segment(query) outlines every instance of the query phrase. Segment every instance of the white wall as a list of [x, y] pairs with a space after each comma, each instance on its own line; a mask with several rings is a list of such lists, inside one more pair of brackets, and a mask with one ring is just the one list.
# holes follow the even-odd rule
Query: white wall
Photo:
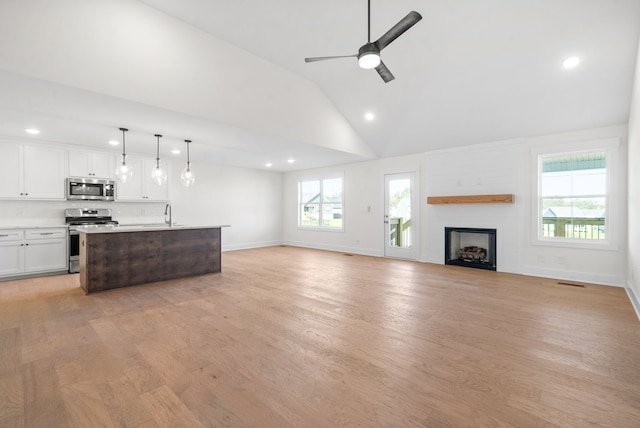
[[[176, 222], [192, 225], [216, 225], [227, 224], [231, 226], [222, 230], [222, 249], [226, 250], [279, 244], [282, 240], [282, 173], [217, 165], [192, 163], [196, 175], [195, 187], [185, 188], [181, 186], [179, 178], [185, 162], [173, 161], [171, 176], [169, 180], [173, 217]], [[68, 201], [14, 201], [0, 200], [0, 227], [28, 227], [52, 225], [64, 226], [64, 209], [69, 208], [112, 208], [114, 219], [123, 224], [144, 223], [159, 223], [164, 221], [165, 202], [90, 202]]]
[[[632, 117], [628, 131], [630, 142], [627, 154], [627, 127], [623, 125], [453, 149], [286, 174], [218, 165], [193, 163], [198, 178], [193, 188], [183, 188], [178, 180], [184, 162], [173, 161], [170, 188], [174, 219], [180, 223], [205, 225], [230, 224], [223, 232], [223, 250], [273, 245], [283, 243], [379, 256], [383, 256], [383, 177], [385, 173], [417, 171], [419, 178], [419, 260], [443, 264], [444, 225], [498, 228], [498, 270], [519, 273], [624, 286], [626, 278], [636, 296], [640, 295], [638, 276], [640, 272], [640, 175], [633, 166], [640, 164], [640, 122], [637, 118], [640, 98], [636, 84]], [[627, 198], [619, 197], [620, 225], [619, 249], [611, 251], [539, 246], [532, 243], [532, 189], [531, 150], [553, 144], [576, 143], [611, 137], [620, 138], [620, 194], [627, 195], [627, 157], [629, 166], [628, 235], [632, 238], [627, 240]], [[297, 181], [308, 176], [342, 170], [345, 181], [345, 232], [328, 232], [297, 229]], [[29, 226], [62, 224], [64, 208], [86, 206], [81, 202], [0, 201], [0, 226]], [[163, 219], [164, 203], [103, 203], [90, 206], [112, 208], [116, 219], [122, 222], [157, 222]], [[426, 196], [475, 194], [512, 193], [516, 195], [515, 204], [500, 204], [435, 206], [426, 204]]]
[[[421, 172], [423, 155], [406, 156], [318, 169], [286, 173], [284, 177], [284, 230], [283, 239], [286, 244], [380, 256], [384, 254], [383, 204], [384, 200], [384, 174], [414, 171]], [[338, 171], [344, 173], [344, 232], [305, 230], [297, 229], [297, 184], [299, 180], [311, 177], [318, 177], [325, 173], [332, 173]], [[424, 200], [421, 193], [420, 199]]]
[[636, 311], [640, 315], [640, 194], [640, 45], [638, 51], [638, 63], [636, 67], [635, 78], [629, 122], [628, 165], [628, 252], [627, 285], [635, 305]]
[[[529, 154], [532, 149], [547, 147], [560, 144], [571, 144], [611, 138], [618, 138], [620, 142], [618, 165], [612, 167], [617, 167], [618, 177], [618, 187], [612, 191], [617, 192], [617, 210], [619, 214], [618, 225], [610, 225], [618, 228], [618, 245], [616, 250], [604, 250], [569, 248], [536, 245], [532, 243], [533, 232], [529, 229], [523, 229], [523, 273], [533, 275], [620, 286], [624, 287], [627, 255], [627, 202], [625, 197], [627, 185], [627, 125], [613, 126], [531, 138], [524, 141]], [[530, 153], [527, 164], [523, 166], [523, 194], [527, 207], [524, 212], [524, 224], [531, 224], [533, 211], [530, 204], [534, 196], [531, 192], [535, 184], [531, 181], [535, 175], [531, 170]]]
[[283, 235], [282, 173], [272, 172], [218, 165], [191, 163], [196, 176], [196, 181], [194, 187], [186, 188], [181, 186], [179, 176], [184, 167], [184, 162], [172, 161], [173, 174], [169, 182], [174, 221], [180, 223], [194, 225], [231, 225], [222, 231], [222, 249], [226, 250], [274, 245], [281, 244]]
[[[444, 226], [497, 228], [497, 264], [500, 271], [620, 286], [624, 285], [627, 253], [626, 226], [626, 197], [618, 198], [618, 211], [620, 215], [619, 247], [614, 250], [597, 250], [534, 245], [532, 219], [533, 182], [536, 172], [532, 170], [532, 150], [550, 145], [587, 142], [607, 138], [620, 139], [619, 189], [621, 195], [626, 194], [626, 154], [627, 126], [621, 125], [560, 134], [477, 145], [416, 155], [345, 165], [339, 167], [287, 173], [284, 177], [284, 224], [283, 239], [287, 244], [381, 256], [383, 255], [383, 174], [393, 172], [418, 171], [420, 178], [420, 243], [419, 260], [444, 264]], [[297, 181], [306, 177], [343, 170], [345, 182], [344, 233], [297, 229]], [[511, 192], [516, 196], [513, 204], [478, 204], [426, 205], [426, 196], [490, 194]]]
[[450, 196], [511, 193], [515, 195], [515, 203], [479, 204], [459, 204], [425, 205], [426, 215], [425, 234], [426, 260], [433, 263], [444, 264], [444, 227], [464, 227], [497, 229], [496, 237], [497, 257], [497, 270], [505, 272], [521, 272], [523, 212], [525, 205], [521, 175], [521, 169], [525, 159], [523, 142], [519, 140], [507, 141], [425, 153], [424, 185], [428, 196]]

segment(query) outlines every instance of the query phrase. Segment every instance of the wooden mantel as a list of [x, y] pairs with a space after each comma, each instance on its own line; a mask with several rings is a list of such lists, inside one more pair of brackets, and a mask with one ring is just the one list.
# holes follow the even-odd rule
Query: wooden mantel
[[491, 194], [489, 195], [477, 195], [455, 196], [433, 196], [427, 197], [427, 204], [448, 204], [481, 203], [514, 203], [514, 194]]

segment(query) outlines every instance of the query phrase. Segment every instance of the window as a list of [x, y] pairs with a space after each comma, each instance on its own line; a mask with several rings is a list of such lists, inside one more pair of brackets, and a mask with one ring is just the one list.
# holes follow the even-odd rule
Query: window
[[537, 243], [592, 247], [596, 245], [613, 245], [615, 232], [615, 205], [612, 200], [612, 184], [614, 175], [611, 169], [616, 157], [616, 144], [609, 144], [593, 142], [584, 150], [537, 154], [538, 183], [537, 196]]
[[343, 179], [340, 175], [323, 178], [298, 181], [298, 227], [338, 230], [343, 230]]

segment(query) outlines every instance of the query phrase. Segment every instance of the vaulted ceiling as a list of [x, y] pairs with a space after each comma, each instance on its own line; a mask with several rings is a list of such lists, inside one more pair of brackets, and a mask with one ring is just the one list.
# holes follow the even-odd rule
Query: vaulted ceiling
[[[0, 135], [98, 147], [119, 151], [106, 145], [108, 139], [120, 140], [119, 127], [128, 127], [127, 148], [132, 151], [154, 153], [156, 132], [163, 134], [163, 152], [182, 147], [182, 139], [192, 139], [193, 162], [221, 163], [263, 169], [268, 161], [276, 171], [324, 166], [478, 143], [554, 133], [627, 122], [640, 28], [640, 3], [636, 0], [536, 0], [371, 1], [371, 37], [375, 40], [410, 11], [418, 11], [424, 18], [382, 52], [383, 60], [397, 79], [385, 84], [375, 71], [359, 69], [355, 57], [305, 64], [304, 57], [354, 54], [367, 40], [367, 1], [222, 0], [5, 0], [0, 3]], [[572, 54], [581, 58], [578, 68], [563, 70], [562, 61]], [[36, 126], [43, 131], [36, 137], [25, 137], [24, 128]], [[376, 115], [373, 121], [364, 120], [367, 111]]]

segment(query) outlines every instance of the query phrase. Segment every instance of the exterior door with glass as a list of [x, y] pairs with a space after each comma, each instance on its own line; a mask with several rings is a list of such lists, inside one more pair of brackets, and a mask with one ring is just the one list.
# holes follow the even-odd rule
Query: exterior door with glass
[[418, 219], [417, 206], [417, 192], [415, 186], [416, 174], [412, 172], [405, 173], [389, 174], [385, 175], [385, 211], [384, 215], [385, 245], [384, 253], [385, 257], [400, 258], [413, 260], [417, 259], [417, 237], [416, 232]]

